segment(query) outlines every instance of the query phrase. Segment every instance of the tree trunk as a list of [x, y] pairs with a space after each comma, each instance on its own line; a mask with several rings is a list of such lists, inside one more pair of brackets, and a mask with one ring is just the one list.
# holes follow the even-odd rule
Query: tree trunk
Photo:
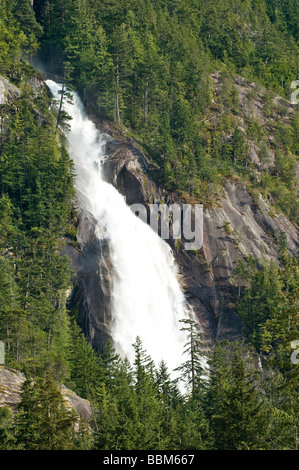
[[119, 72], [118, 55], [117, 57], [116, 76], [116, 84], [115, 103], [115, 114], [114, 118], [115, 122], [120, 123], [120, 119], [119, 100]]
[[145, 124], [147, 124], [148, 108], [148, 92], [149, 82], [149, 78], [147, 75], [146, 84], [144, 100], [144, 118]]
[[29, 296], [30, 284], [30, 274], [31, 268], [30, 266], [27, 278], [26, 289], [25, 299], [25, 304], [24, 309], [27, 310], [28, 308], [28, 302], [27, 300]]
[[247, 140], [246, 155], [245, 168], [247, 169], [248, 164], [249, 150], [249, 144]]
[[56, 133], [58, 129], [59, 123], [60, 114], [62, 109], [63, 99], [65, 91], [64, 88], [64, 83], [63, 81], [63, 85], [62, 87], [60, 103], [57, 117], [56, 131], [54, 132]]
[[[4, 139], [3, 135], [4, 129], [4, 122], [3, 111], [1, 108], [1, 125], [0, 132], [1, 136], [0, 151], [1, 172], [2, 175], [3, 173], [4, 164], [3, 157], [3, 149]], [[4, 187], [3, 178], [1, 178], [2, 182], [1, 187], [1, 191], [3, 195], [4, 192]]]

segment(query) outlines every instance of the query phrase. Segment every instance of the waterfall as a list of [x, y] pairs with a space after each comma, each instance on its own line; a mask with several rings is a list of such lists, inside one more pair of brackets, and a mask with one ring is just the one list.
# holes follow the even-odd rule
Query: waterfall
[[[186, 302], [177, 278], [177, 268], [169, 245], [163, 240], [145, 223], [135, 215], [126, 203], [124, 198], [114, 186], [105, 181], [102, 174], [101, 165], [105, 158], [104, 150], [105, 138], [87, 117], [82, 103], [77, 93], [73, 93], [73, 103], [64, 103], [64, 109], [72, 118], [67, 136], [69, 144], [69, 153], [74, 163], [76, 176], [75, 183], [79, 203], [92, 213], [95, 219], [106, 227], [113, 270], [111, 281], [112, 288], [111, 303], [111, 332], [115, 347], [122, 357], [127, 357], [132, 364], [134, 360], [134, 350], [132, 345], [138, 335], [144, 347], [157, 366], [162, 359], [167, 365], [170, 372], [184, 361], [183, 354], [184, 345], [186, 341], [185, 332], [180, 331], [180, 319], [189, 318]], [[47, 84], [55, 99], [60, 100], [59, 90], [62, 86], [48, 79]]]

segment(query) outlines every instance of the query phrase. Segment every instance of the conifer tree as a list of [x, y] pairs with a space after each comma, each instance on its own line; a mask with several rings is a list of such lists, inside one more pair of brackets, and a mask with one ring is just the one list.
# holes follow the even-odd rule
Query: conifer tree
[[111, 394], [103, 382], [96, 390], [96, 397], [97, 401], [96, 410], [96, 420], [95, 445], [97, 450], [118, 450], [118, 438], [119, 416], [117, 405]]
[[184, 326], [180, 329], [187, 332], [187, 343], [185, 344], [184, 355], [188, 357], [185, 362], [175, 370], [181, 372], [180, 380], [184, 382], [186, 386], [190, 391], [192, 398], [196, 398], [201, 396], [204, 388], [204, 383], [203, 352], [203, 347], [198, 330], [198, 327], [195, 321], [190, 319], [180, 320], [180, 321]]
[[58, 387], [54, 381], [51, 373], [47, 373], [45, 377], [35, 380], [27, 379], [23, 385], [21, 399], [18, 405], [19, 412], [17, 418], [16, 430], [17, 444], [20, 449], [31, 450], [63, 450], [74, 448], [74, 425], [77, 418], [74, 413], [66, 409], [62, 396]]
[[143, 450], [159, 448], [160, 422], [160, 405], [156, 395], [156, 388], [154, 380], [154, 364], [151, 358], [143, 348], [141, 340], [138, 336], [134, 344], [135, 353], [134, 370], [135, 388], [137, 396], [137, 402], [139, 419], [137, 431], [139, 436], [137, 445], [137, 449]]
[[14, 419], [12, 411], [7, 407], [1, 407], [0, 410], [0, 450], [13, 450], [15, 447], [14, 424]]
[[237, 343], [232, 345], [228, 344], [217, 345], [211, 364], [211, 381], [207, 398], [208, 402], [208, 411], [213, 439], [213, 449], [239, 450], [261, 450], [266, 448], [266, 438], [268, 431], [267, 415], [261, 387], [260, 374], [255, 370], [253, 359], [243, 346]]
[[70, 365], [70, 385], [73, 387], [77, 394], [83, 398], [90, 399], [94, 396], [95, 390], [102, 378], [103, 381], [103, 374], [97, 354], [90, 344], [87, 341], [84, 335], [80, 329], [76, 324], [72, 324], [72, 328], [71, 341], [68, 360]]
[[134, 385], [133, 374], [132, 367], [126, 359], [119, 364], [117, 372], [114, 373], [114, 377], [112, 389], [114, 398], [117, 404], [119, 418], [118, 423], [118, 431], [117, 440], [119, 449], [136, 449], [138, 446], [139, 436], [138, 432], [139, 426], [139, 419], [140, 419], [138, 407], [138, 397]]

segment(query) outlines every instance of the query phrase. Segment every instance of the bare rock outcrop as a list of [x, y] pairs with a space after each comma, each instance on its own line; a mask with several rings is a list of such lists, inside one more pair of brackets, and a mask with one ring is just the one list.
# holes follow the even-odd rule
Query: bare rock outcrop
[[0, 105], [4, 105], [9, 104], [13, 102], [19, 98], [21, 94], [20, 90], [14, 85], [9, 82], [9, 80], [1, 76], [0, 77]]
[[0, 406], [5, 406], [13, 408], [16, 406], [20, 398], [21, 388], [25, 380], [25, 375], [18, 371], [14, 371], [10, 370], [3, 366], [0, 366]]
[[79, 312], [79, 323], [87, 339], [94, 348], [99, 351], [103, 349], [111, 337], [110, 332], [110, 282], [112, 266], [110, 262], [109, 245], [105, 235], [105, 228], [100, 225], [88, 211], [78, 207], [77, 215], [78, 219], [77, 228], [77, 244], [67, 244], [64, 251], [71, 260], [74, 274], [73, 281], [73, 289], [68, 301], [70, 308], [77, 307]]
[[[22, 386], [26, 379], [25, 375], [19, 371], [9, 369], [3, 366], [0, 366], [0, 407], [8, 407], [14, 411], [21, 397]], [[91, 405], [89, 401], [80, 397], [75, 393], [62, 384], [60, 390], [65, 402], [66, 407], [74, 410], [88, 422], [91, 420], [92, 414]]]

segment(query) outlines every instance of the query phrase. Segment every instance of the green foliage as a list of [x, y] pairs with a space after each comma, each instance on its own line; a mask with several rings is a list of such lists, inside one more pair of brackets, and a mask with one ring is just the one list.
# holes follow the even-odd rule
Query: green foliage
[[37, 37], [41, 36], [43, 31], [41, 25], [37, 22], [33, 11], [30, 6], [29, 2], [26, 0], [15, 0], [12, 11], [14, 17], [27, 37], [31, 39], [35, 36]]
[[0, 186], [1, 229], [0, 240], [0, 283], [1, 287], [0, 328], [1, 339], [5, 341], [7, 365], [23, 368], [26, 372], [37, 373], [43, 370], [46, 365], [54, 364], [60, 377], [68, 375], [67, 357], [69, 342], [69, 320], [65, 305], [66, 292], [70, 285], [71, 273], [69, 260], [61, 254], [61, 249], [70, 219], [71, 199], [74, 193], [72, 167], [69, 157], [59, 137], [55, 137], [55, 118], [49, 110], [49, 102], [45, 91], [41, 89], [34, 95], [28, 85], [21, 85], [22, 94], [17, 103], [6, 105], [1, 117]]
[[[159, 167], [154, 177], [170, 190], [176, 189], [200, 199], [213, 200], [218, 183], [225, 177], [236, 171], [243, 175], [248, 166], [245, 136], [240, 129], [236, 128], [229, 141], [223, 142], [223, 136], [210, 126], [209, 108], [212, 103], [211, 72], [220, 68], [224, 74], [220, 99], [225, 111], [224, 121], [228, 112], [235, 113], [239, 110], [238, 92], [232, 84], [232, 75], [238, 72], [280, 93], [288, 93], [290, 84], [296, 78], [298, 47], [293, 37], [288, 37], [288, 31], [294, 32], [299, 9], [288, 4], [283, 23], [275, 20], [278, 11], [271, 1], [254, 2], [222, 1], [219, 5], [212, 1], [204, 2], [191, 0], [173, 2], [168, 5], [146, 0], [139, 1], [102, 3], [95, 0], [57, 1], [50, 2], [40, 0], [35, 3], [36, 16], [45, 29], [41, 42], [44, 55], [53, 54], [53, 46], [58, 56], [62, 56], [70, 79], [95, 105], [96, 111], [113, 119], [120, 125], [130, 129], [133, 134]], [[249, 118], [247, 139], [260, 140], [262, 135], [262, 127], [255, 121]]]
[[177, 368], [177, 371], [181, 372], [180, 380], [184, 381], [186, 386], [191, 392], [191, 397], [194, 399], [200, 397], [203, 391], [204, 381], [203, 377], [204, 373], [203, 364], [203, 345], [200, 340], [200, 336], [197, 330], [198, 326], [194, 320], [189, 319], [187, 320], [180, 320], [183, 325], [181, 331], [187, 331], [187, 342], [185, 346], [184, 353], [187, 358], [183, 364]]
[[[204, 449], [296, 449], [298, 422], [298, 377], [296, 366], [290, 362], [291, 341], [298, 339], [298, 260], [286, 255], [286, 240], [282, 233], [276, 238], [280, 251], [280, 265], [249, 259], [247, 265], [239, 262], [233, 278], [238, 284], [237, 309], [244, 322], [244, 333], [259, 357], [245, 344], [216, 344], [206, 381], [201, 359], [202, 347], [200, 335], [191, 320], [183, 322], [188, 338], [185, 361], [177, 370], [188, 392], [183, 393], [163, 362], [156, 366], [143, 348], [140, 338], [136, 338], [134, 364], [121, 360], [110, 342], [102, 353], [95, 352], [66, 310], [66, 296], [72, 280], [69, 261], [60, 254], [67, 235], [74, 241], [75, 227], [69, 222], [73, 215], [73, 168], [58, 127], [67, 128], [68, 116], [62, 112], [52, 113], [45, 90], [33, 91], [26, 82], [37, 75], [24, 59], [37, 51], [40, 41], [42, 58], [57, 58], [56, 69], [93, 104], [96, 112], [115, 121], [120, 129], [135, 137], [151, 159], [156, 177], [169, 190], [179, 191], [183, 196], [212, 203], [220, 184], [233, 175], [251, 184], [252, 192], [259, 193], [296, 223], [299, 215], [295, 170], [298, 153], [299, 118], [296, 110], [288, 120], [286, 102], [273, 103], [274, 92], [289, 99], [290, 84], [298, 76], [298, 0], [262, 0], [188, 1], [111, 0], [107, 2], [80, 0], [34, 0], [34, 13], [26, 0], [0, 0], [0, 72], [21, 89], [20, 99], [0, 106], [0, 336], [5, 343], [7, 366], [21, 369], [27, 376], [16, 416], [4, 407], [0, 408], [0, 449], [188, 450]], [[66, 409], [57, 384], [63, 382], [92, 404], [93, 418], [89, 427]], [[248, 90], [245, 106], [239, 95], [236, 74], [245, 77]], [[257, 147], [262, 168], [258, 171], [247, 155], [251, 144]], [[260, 101], [263, 105], [264, 124], [250, 108]], [[236, 234], [226, 220], [224, 230], [237, 243]], [[269, 136], [275, 134], [273, 163], [270, 157]], [[267, 377], [262, 377], [260, 363], [268, 369]]]
[[30, 8], [29, 1], [25, 0], [0, 0], [0, 73], [11, 77], [18, 80], [28, 72], [28, 68], [21, 58], [25, 54], [29, 54], [36, 51], [38, 47], [37, 37], [41, 36], [43, 30], [40, 24], [36, 21], [34, 13]]
[[70, 365], [70, 369], [69, 384], [80, 397], [89, 399], [93, 397], [95, 392], [95, 389], [99, 383], [99, 381], [102, 377], [101, 367], [96, 353], [87, 341], [77, 325], [73, 324], [71, 330], [70, 345], [68, 353], [68, 361]]
[[264, 401], [259, 389], [261, 381], [260, 375], [253, 365], [253, 358], [245, 347], [241, 344], [219, 343], [216, 347], [210, 366], [210, 385], [207, 397], [207, 407], [210, 419], [213, 444], [213, 449], [240, 450], [260, 450], [266, 448], [267, 424], [267, 416]]
[[0, 450], [11, 450], [15, 448], [16, 440], [14, 434], [14, 419], [13, 414], [10, 408], [5, 407], [1, 407], [0, 410]]
[[29, 379], [24, 382], [21, 399], [18, 405], [19, 415], [18, 413], [16, 427], [17, 445], [19, 449], [30, 450], [66, 450], [74, 448], [74, 426], [76, 418], [74, 414], [66, 409], [64, 402], [59, 389], [50, 374], [46, 374], [45, 378], [41, 378], [34, 382]]
[[[290, 363], [289, 357], [291, 341], [297, 338], [299, 329], [298, 316], [298, 283], [299, 279], [298, 262], [298, 258], [292, 258], [286, 254], [286, 251], [282, 251], [281, 261], [282, 265], [280, 268], [275, 262], [267, 263], [264, 260], [261, 267], [256, 264], [252, 264], [247, 267], [246, 281], [248, 285], [237, 304], [237, 309], [245, 323], [247, 336], [257, 350], [270, 355], [277, 367], [287, 368]], [[280, 235], [280, 244], [283, 249], [284, 247], [283, 241]]]
[[298, 424], [298, 375], [296, 369], [283, 373], [276, 370], [272, 371], [270, 375], [264, 380], [264, 386], [265, 394], [268, 399], [267, 408], [267, 412], [269, 424], [268, 441], [268, 448], [280, 450], [296, 450], [298, 446], [298, 438], [297, 434]]

